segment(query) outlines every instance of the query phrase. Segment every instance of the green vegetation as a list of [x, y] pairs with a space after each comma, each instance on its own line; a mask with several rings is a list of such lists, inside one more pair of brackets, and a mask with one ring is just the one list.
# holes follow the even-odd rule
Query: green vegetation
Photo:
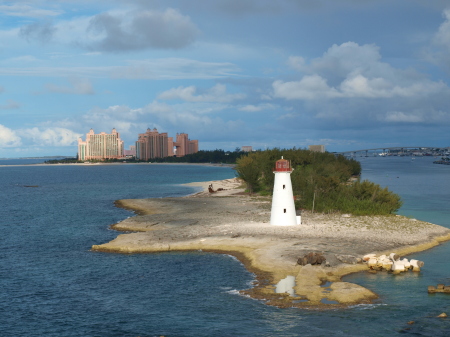
[[[198, 151], [197, 153], [191, 154], [181, 157], [175, 157], [153, 158], [147, 162], [168, 163], [212, 163], [235, 164], [238, 158], [247, 153], [237, 148], [233, 152], [216, 149], [211, 151]], [[107, 163], [122, 162], [130, 163], [145, 162], [134, 158], [124, 158], [122, 159], [89, 160], [89, 162], [95, 163], [96, 162]], [[69, 163], [77, 163], [82, 162], [77, 160], [77, 158], [64, 158], [66, 159], [54, 160], [49, 160], [44, 163], [48, 164]]]
[[276, 161], [282, 156], [290, 161], [294, 170], [291, 177], [294, 194], [296, 198], [296, 207], [321, 212], [334, 212], [351, 213], [355, 215], [382, 215], [391, 214], [398, 210], [402, 204], [399, 196], [380, 186], [368, 181], [360, 182], [357, 178], [354, 183], [350, 183], [351, 178], [360, 175], [361, 167], [358, 161], [329, 153], [321, 153], [295, 149], [274, 149], [263, 151], [253, 152], [238, 158], [236, 169], [238, 177], [242, 178], [247, 184], [249, 192], [257, 192], [266, 195], [272, 192], [274, 180], [273, 172]]
[[73, 163], [77, 163], [79, 162], [77, 158], [69, 157], [68, 158], [58, 159], [54, 159], [45, 161], [44, 163], [49, 164], [57, 164], [64, 163], [62, 164]]
[[182, 157], [173, 157], [157, 158], [151, 159], [151, 162], [184, 163], [214, 163], [235, 164], [238, 158], [247, 153], [242, 151], [237, 147], [234, 152], [215, 149], [217, 150], [207, 151], [203, 150], [196, 153], [187, 155]]

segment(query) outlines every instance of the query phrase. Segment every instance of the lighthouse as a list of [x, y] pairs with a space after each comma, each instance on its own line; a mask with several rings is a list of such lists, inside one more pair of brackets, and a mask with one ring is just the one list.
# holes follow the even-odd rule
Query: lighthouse
[[270, 224], [276, 226], [289, 226], [298, 225], [297, 220], [294, 202], [292, 186], [290, 175], [293, 170], [291, 167], [290, 162], [282, 157], [280, 160], [276, 161], [274, 173], [275, 175], [273, 193], [272, 203]]

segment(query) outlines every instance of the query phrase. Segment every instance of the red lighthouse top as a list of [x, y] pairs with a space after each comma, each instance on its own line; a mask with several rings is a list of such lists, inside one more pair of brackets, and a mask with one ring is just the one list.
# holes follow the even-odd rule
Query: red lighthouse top
[[291, 169], [290, 161], [287, 160], [282, 157], [280, 160], [276, 161], [275, 168], [274, 172], [292, 172], [292, 167]]

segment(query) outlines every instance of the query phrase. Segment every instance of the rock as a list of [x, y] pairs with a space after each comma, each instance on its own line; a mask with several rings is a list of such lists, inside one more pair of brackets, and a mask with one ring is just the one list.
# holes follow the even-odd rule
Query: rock
[[320, 253], [310, 252], [297, 260], [297, 264], [304, 266], [308, 264], [315, 265], [320, 265], [326, 261], [325, 255], [324, 257], [322, 253]]
[[391, 253], [389, 256], [392, 261], [394, 262], [398, 260], [400, 259], [398, 258], [400, 258], [398, 254], [394, 253]]
[[375, 258], [376, 258], [376, 254], [366, 254], [368, 255], [364, 255], [362, 259], [366, 262], [370, 260], [368, 259]]
[[447, 286], [443, 284], [438, 284], [437, 287], [432, 286], [428, 286], [428, 293], [450, 293], [450, 286]]
[[356, 257], [352, 255], [335, 255], [338, 260], [344, 263], [349, 264], [356, 264], [361, 260]]

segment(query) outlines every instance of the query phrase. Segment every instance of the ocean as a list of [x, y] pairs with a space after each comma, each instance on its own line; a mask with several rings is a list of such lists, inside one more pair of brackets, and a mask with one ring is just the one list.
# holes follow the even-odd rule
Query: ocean
[[[28, 166], [31, 160], [0, 160], [0, 169], [0, 326], [1, 336], [283, 336], [450, 336], [450, 319], [435, 318], [442, 312], [450, 313], [450, 294], [427, 294], [427, 285], [450, 284], [450, 242], [411, 256], [426, 263], [420, 273], [405, 273], [400, 275], [359, 273], [347, 276], [343, 280], [363, 285], [381, 296], [374, 304], [354, 306], [346, 309], [326, 310], [279, 309], [238, 294], [239, 290], [251, 287], [254, 277], [234, 257], [200, 252], [121, 255], [89, 251], [92, 245], [104, 243], [114, 239], [119, 233], [109, 229], [110, 225], [134, 215], [113, 205], [116, 199], [179, 196], [195, 193], [199, 189], [182, 185], [187, 182], [225, 179], [235, 177], [235, 172], [230, 167], [186, 165], [144, 165], [140, 164], [68, 166], [60, 165]], [[361, 157], [362, 177], [380, 184], [401, 195], [405, 203], [397, 213], [450, 227], [450, 166], [432, 164], [433, 158], [389, 157], [385, 158]]]

